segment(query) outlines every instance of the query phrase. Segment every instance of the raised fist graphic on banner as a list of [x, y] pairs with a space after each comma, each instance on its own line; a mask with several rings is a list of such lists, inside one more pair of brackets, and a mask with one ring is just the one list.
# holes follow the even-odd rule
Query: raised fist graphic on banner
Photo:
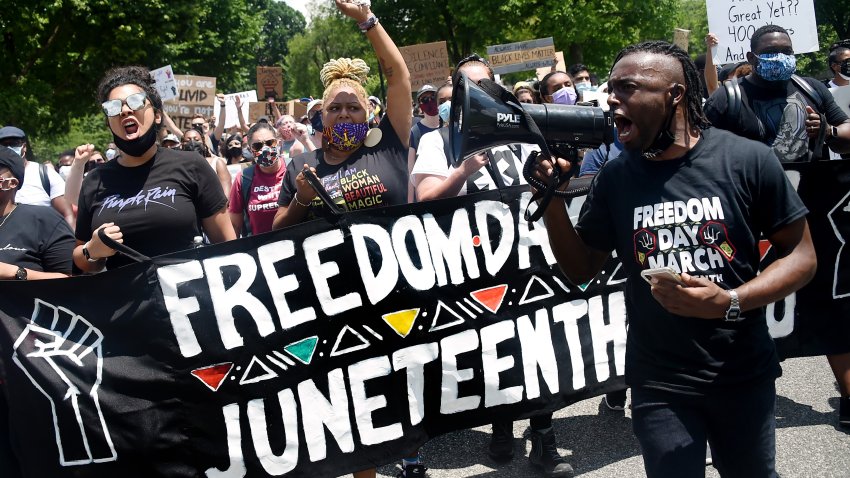
[[50, 401], [60, 462], [63, 467], [117, 460], [117, 455], [100, 407], [98, 390], [102, 377], [102, 333], [82, 317], [67, 309], [36, 299], [31, 320], [14, 344], [12, 359], [23, 371], [38, 390]]

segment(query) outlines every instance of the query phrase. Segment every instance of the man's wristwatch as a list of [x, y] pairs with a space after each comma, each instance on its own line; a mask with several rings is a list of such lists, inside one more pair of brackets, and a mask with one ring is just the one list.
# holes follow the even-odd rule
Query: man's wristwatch
[[738, 322], [742, 320], [738, 294], [734, 289], [729, 289], [730, 299], [730, 303], [729, 307], [726, 312], [724, 321], [728, 322]]
[[92, 256], [91, 256], [88, 248], [89, 244], [87, 242], [83, 247], [82, 252], [85, 258], [88, 262], [95, 263], [99, 261], [99, 259], [92, 258]]
[[27, 270], [19, 265], [15, 274], [15, 279], [24, 281], [27, 280]]

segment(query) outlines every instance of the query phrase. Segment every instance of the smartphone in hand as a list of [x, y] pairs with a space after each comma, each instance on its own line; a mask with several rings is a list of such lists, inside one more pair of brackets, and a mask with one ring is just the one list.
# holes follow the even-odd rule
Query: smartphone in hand
[[649, 269], [641, 271], [641, 277], [649, 283], [652, 284], [651, 279], [656, 278], [660, 280], [666, 280], [674, 282], [686, 288], [686, 285], [679, 274], [673, 268], [668, 267]]

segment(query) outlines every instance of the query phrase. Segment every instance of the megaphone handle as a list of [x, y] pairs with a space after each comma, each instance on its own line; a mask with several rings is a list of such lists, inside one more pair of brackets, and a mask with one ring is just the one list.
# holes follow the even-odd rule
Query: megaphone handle
[[485, 167], [490, 175], [497, 189], [504, 189], [505, 187], [504, 180], [501, 174], [496, 168], [495, 162], [495, 158], [490, 149], [489, 149], [484, 153], [487, 155], [488, 161]]

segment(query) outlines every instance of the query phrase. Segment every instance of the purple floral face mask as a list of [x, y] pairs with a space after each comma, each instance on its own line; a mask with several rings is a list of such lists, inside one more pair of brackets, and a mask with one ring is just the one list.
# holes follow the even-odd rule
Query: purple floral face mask
[[358, 148], [364, 141], [369, 130], [368, 123], [338, 123], [330, 127], [325, 127], [323, 134], [329, 145], [335, 149], [342, 151], [352, 151]]

